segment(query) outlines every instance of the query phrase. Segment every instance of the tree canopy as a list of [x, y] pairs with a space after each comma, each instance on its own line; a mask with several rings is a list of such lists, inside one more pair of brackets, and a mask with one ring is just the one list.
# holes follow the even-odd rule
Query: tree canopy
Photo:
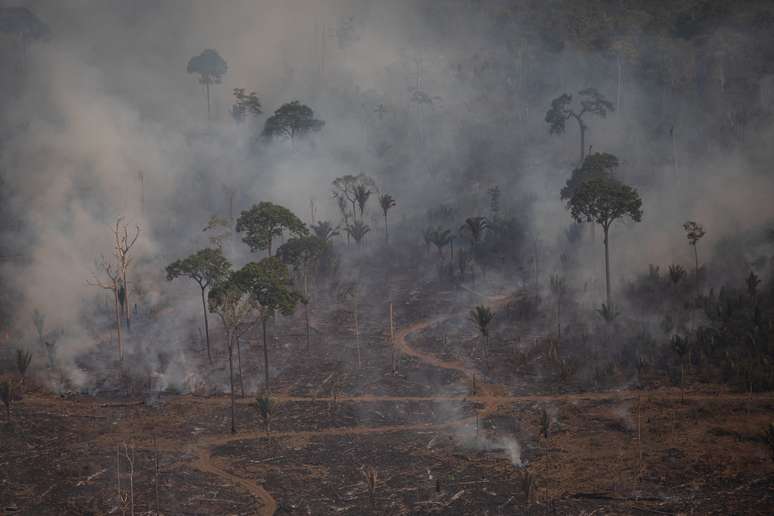
[[227, 278], [230, 268], [230, 264], [220, 248], [205, 248], [185, 258], [176, 260], [166, 267], [167, 279], [172, 280], [179, 277], [189, 277], [198, 283], [201, 288], [206, 288], [214, 284]]
[[272, 251], [272, 240], [276, 237], [280, 237], [285, 229], [293, 236], [304, 236], [308, 234], [308, 230], [303, 222], [291, 211], [285, 207], [265, 201], [253, 206], [250, 209], [242, 212], [237, 220], [236, 231], [245, 234], [242, 239], [250, 248], [254, 252], [258, 250], [268, 250], [270, 256]]
[[594, 153], [585, 158], [580, 167], [574, 169], [570, 178], [560, 192], [561, 199], [566, 201], [572, 197], [579, 187], [585, 180], [607, 174], [611, 174], [615, 168], [619, 166], [619, 161], [617, 157], [611, 154], [605, 153]]
[[256, 93], [252, 92], [246, 95], [244, 88], [235, 88], [233, 91], [235, 99], [235, 102], [232, 107], [231, 114], [235, 121], [239, 123], [244, 122], [248, 115], [255, 116], [262, 114], [262, 107]]
[[291, 140], [321, 130], [325, 122], [316, 118], [312, 109], [296, 100], [281, 106], [273, 115], [266, 120], [263, 132], [263, 136], [268, 139], [277, 138], [287, 138]]
[[187, 67], [187, 73], [192, 74], [200, 74], [200, 84], [219, 84], [222, 80], [223, 75], [227, 73], [228, 67], [226, 61], [220, 56], [216, 50], [212, 49], [206, 49], [200, 55], [192, 57], [189, 61]]
[[251, 262], [235, 273], [234, 280], [241, 290], [248, 293], [253, 301], [262, 307], [262, 318], [266, 319], [272, 315], [274, 309], [287, 316], [292, 314], [297, 304], [304, 299], [302, 295], [293, 290], [287, 267], [278, 257], [269, 257], [257, 262]]
[[642, 201], [637, 191], [609, 174], [603, 174], [585, 179], [576, 187], [574, 192], [567, 202], [567, 206], [575, 222], [594, 222], [606, 229], [617, 219], [627, 216], [636, 222], [641, 221], [642, 211]]

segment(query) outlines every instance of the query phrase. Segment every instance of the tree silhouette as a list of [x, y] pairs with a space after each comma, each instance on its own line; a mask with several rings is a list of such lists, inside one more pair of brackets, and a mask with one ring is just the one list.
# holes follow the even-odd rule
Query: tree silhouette
[[388, 211], [396, 205], [396, 202], [392, 196], [388, 194], [381, 194], [378, 199], [384, 216], [385, 224], [385, 243], [389, 243], [388, 221], [387, 217], [388, 215]]
[[253, 206], [248, 210], [242, 211], [237, 220], [236, 229], [238, 233], [245, 233], [242, 239], [250, 248], [254, 252], [258, 250], [267, 250], [268, 256], [272, 256], [272, 244], [274, 237], [280, 237], [285, 229], [293, 236], [306, 236], [308, 231], [304, 223], [291, 211], [285, 207], [265, 201]]
[[[345, 207], [347, 202], [351, 205], [352, 213], [352, 217], [355, 218], [357, 213], [357, 207], [362, 204], [363, 209], [369, 197], [371, 189], [376, 190], [376, 185], [373, 179], [363, 173], [356, 175], [345, 175], [337, 178], [332, 182], [333, 190], [332, 195], [338, 202], [345, 219], [345, 223], [348, 223], [346, 211]], [[361, 220], [363, 210], [361, 208]]]
[[292, 142], [298, 137], [302, 137], [312, 132], [317, 132], [324, 126], [325, 122], [314, 118], [315, 115], [312, 109], [296, 100], [281, 106], [273, 115], [266, 120], [263, 131], [263, 136], [268, 139], [278, 138], [288, 138]]
[[469, 314], [470, 319], [481, 334], [484, 340], [484, 354], [485, 360], [487, 360], [488, 352], [489, 326], [493, 319], [495, 314], [490, 308], [484, 305], [477, 305]]
[[269, 359], [266, 333], [268, 320], [277, 312], [287, 316], [291, 315], [295, 309], [297, 303], [304, 300], [303, 296], [293, 290], [287, 267], [276, 257], [269, 257], [257, 262], [251, 262], [235, 273], [235, 280], [242, 290], [249, 293], [253, 301], [259, 308], [259, 317], [262, 327], [264, 363], [264, 394], [268, 396], [270, 392], [269, 377]]
[[232, 106], [231, 112], [232, 116], [237, 123], [241, 123], [245, 121], [246, 117], [249, 115], [257, 117], [258, 115], [262, 114], [262, 106], [255, 92], [251, 92], [250, 94], [246, 94], [244, 88], [235, 88], [233, 91], [235, 98], [235, 102]]
[[545, 116], [545, 120], [549, 125], [549, 134], [563, 134], [566, 129], [566, 121], [572, 117], [577, 121], [580, 132], [580, 162], [583, 162], [585, 154], [585, 135], [588, 128], [584, 120], [584, 115], [591, 114], [605, 118], [608, 112], [616, 111], [613, 104], [594, 88], [588, 88], [577, 92], [580, 98], [578, 106], [572, 106], [573, 95], [563, 94], [552, 100], [551, 105]]
[[322, 240], [329, 241], [334, 237], [339, 235], [338, 227], [334, 227], [329, 221], [320, 221], [316, 224], [309, 225], [315, 236]]
[[451, 241], [451, 231], [447, 229], [443, 229], [439, 227], [433, 229], [430, 233], [429, 237], [431, 242], [435, 245], [438, 251], [439, 259], [443, 260], [443, 255], [442, 251], [444, 247], [448, 245]]
[[[606, 294], [606, 300], [608, 307], [612, 307], [610, 289], [609, 238], [609, 230], [613, 222], [623, 217], [628, 217], [637, 222], [641, 221], [642, 211], [642, 201], [636, 190], [613, 177], [610, 172], [604, 172], [584, 179], [577, 184], [567, 202], [567, 207], [570, 211], [572, 218], [578, 222], [592, 222], [598, 224], [602, 227], [604, 235]], [[572, 179], [568, 180], [567, 189]]]
[[706, 234], [703, 226], [694, 221], [688, 221], [683, 224], [683, 228], [686, 232], [686, 236], [694, 251], [695, 265], [695, 277], [697, 293], [699, 288], [699, 266], [697, 245], [699, 240]]
[[364, 210], [372, 192], [366, 185], [360, 184], [356, 186], [354, 192], [354, 196], [358, 206], [360, 213], [362, 222], [364, 215]]
[[167, 281], [180, 277], [186, 277], [195, 281], [201, 289], [201, 298], [204, 315], [204, 320], [207, 351], [209, 362], [212, 363], [208, 319], [207, 315], [208, 311], [205, 293], [208, 288], [218, 282], [225, 280], [229, 273], [231, 265], [224, 255], [221, 248], [205, 248], [185, 258], [176, 260], [166, 267]]
[[211, 111], [210, 104], [210, 85], [215, 84], [221, 84], [223, 75], [227, 73], [228, 67], [226, 61], [213, 49], [205, 49], [200, 55], [192, 57], [189, 61], [187, 67], [187, 73], [192, 74], [200, 74], [199, 83], [205, 85], [207, 105], [207, 114], [209, 120]]
[[355, 220], [354, 222], [346, 227], [347, 234], [352, 237], [359, 246], [365, 237], [370, 231], [370, 227], [366, 224], [360, 220]]

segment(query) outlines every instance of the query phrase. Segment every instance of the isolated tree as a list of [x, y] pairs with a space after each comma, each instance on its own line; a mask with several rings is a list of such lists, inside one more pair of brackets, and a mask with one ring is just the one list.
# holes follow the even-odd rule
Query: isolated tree
[[683, 224], [683, 228], [686, 232], [686, 236], [694, 251], [695, 265], [695, 278], [697, 291], [698, 293], [699, 279], [699, 266], [697, 245], [699, 240], [706, 234], [703, 226], [694, 221], [688, 221]]
[[114, 243], [114, 255], [117, 260], [118, 271], [121, 277], [121, 283], [119, 291], [119, 298], [123, 307], [127, 331], [130, 331], [130, 322], [129, 293], [127, 276], [128, 270], [133, 260], [129, 255], [132, 248], [138, 240], [140, 233], [140, 226], [137, 225], [133, 236], [130, 235], [127, 225], [122, 223], [123, 219], [119, 216], [113, 229]]
[[612, 307], [610, 288], [609, 230], [613, 222], [626, 216], [637, 222], [641, 221], [642, 211], [642, 201], [637, 191], [615, 178], [609, 173], [604, 173], [583, 180], [577, 187], [567, 201], [567, 207], [570, 211], [572, 218], [577, 222], [591, 222], [599, 225], [603, 228], [605, 257], [606, 303], [608, 307]]
[[567, 289], [564, 278], [554, 273], [550, 278], [550, 289], [555, 298], [557, 310], [556, 312], [557, 326], [557, 350], [556, 348], [557, 360], [559, 357], [559, 349], [561, 345], [561, 309], [562, 301]]
[[233, 354], [234, 344], [239, 335], [240, 330], [245, 331], [244, 325], [249, 319], [249, 314], [255, 309], [255, 304], [250, 292], [246, 290], [246, 286], [242, 283], [238, 273], [233, 273], [224, 281], [220, 281], [210, 288], [208, 296], [208, 305], [210, 312], [215, 313], [220, 319], [224, 329], [229, 360], [229, 369], [231, 408], [231, 432], [236, 433], [235, 420], [235, 396], [233, 366]]
[[352, 237], [358, 245], [361, 245], [365, 237], [370, 231], [370, 226], [369, 226], [360, 220], [356, 220], [351, 224], [346, 227], [347, 234]]
[[334, 227], [329, 221], [320, 221], [316, 224], [310, 225], [311, 230], [316, 237], [324, 241], [329, 242], [334, 237], [340, 234], [338, 227]]
[[389, 243], [388, 220], [388, 214], [389, 210], [395, 206], [396, 202], [392, 196], [388, 194], [381, 194], [378, 199], [384, 216], [385, 226], [385, 243]]
[[322, 256], [329, 248], [328, 242], [316, 236], [308, 236], [297, 238], [291, 238], [284, 244], [277, 249], [277, 257], [284, 263], [290, 266], [302, 275], [304, 300], [302, 300], [305, 307], [306, 343], [308, 351], [310, 346], [310, 330], [309, 307], [310, 302], [309, 285], [309, 278], [311, 270]]
[[103, 256], [95, 262], [96, 268], [99, 272], [103, 273], [107, 279], [100, 279], [95, 271], [93, 281], [87, 281], [88, 285], [111, 291], [114, 299], [115, 317], [117, 338], [119, 361], [123, 361], [123, 353], [121, 333], [121, 313], [119, 295], [121, 284], [121, 274], [114, 264], [107, 262]]
[[218, 282], [225, 280], [229, 273], [231, 265], [224, 255], [221, 248], [205, 248], [185, 258], [176, 260], [166, 267], [167, 281], [180, 277], [186, 277], [195, 281], [200, 288], [204, 320], [206, 343], [209, 362], [212, 363], [208, 319], [208, 309], [205, 294], [207, 289]]
[[187, 66], [187, 73], [200, 75], [199, 83], [204, 85], [206, 93], [208, 120], [210, 117], [211, 110], [210, 105], [210, 86], [213, 84], [221, 84], [223, 75], [227, 73], [228, 67], [226, 61], [213, 49], [206, 49], [201, 54], [190, 59]]
[[469, 317], [480, 333], [484, 341], [484, 354], [485, 360], [487, 360], [488, 352], [489, 326], [494, 317], [494, 312], [489, 307], [482, 305], [477, 305], [470, 313]]
[[254, 253], [258, 250], [267, 250], [268, 256], [272, 256], [272, 243], [274, 238], [282, 235], [283, 231], [287, 230], [292, 236], [304, 236], [309, 233], [305, 225], [292, 211], [284, 207], [265, 201], [253, 206], [248, 210], [242, 211], [237, 220], [236, 229], [237, 233], [245, 233], [242, 239]]
[[241, 123], [245, 121], [248, 115], [251, 116], [256, 117], [262, 113], [262, 107], [256, 93], [252, 92], [246, 95], [244, 88], [234, 88], [233, 93], [235, 98], [235, 102], [232, 106], [231, 112], [232, 116], [237, 123]]
[[589, 113], [604, 118], [608, 112], [616, 111], [614, 105], [594, 88], [588, 88], [578, 92], [580, 105], [572, 106], [573, 96], [568, 94], [563, 94], [552, 100], [551, 105], [545, 116], [545, 120], [549, 125], [549, 134], [563, 134], [566, 129], [566, 121], [572, 117], [577, 121], [580, 133], [580, 163], [585, 157], [585, 135], [588, 128], [583, 118]]
[[32, 318], [35, 329], [38, 336], [40, 346], [43, 348], [44, 346], [45, 319], [45, 314], [38, 309], [39, 308], [34, 308], [33, 311]]
[[266, 336], [268, 320], [277, 312], [287, 316], [291, 315], [294, 311], [298, 302], [303, 301], [304, 297], [293, 289], [287, 267], [276, 257], [269, 257], [257, 262], [251, 262], [235, 273], [236, 281], [242, 290], [248, 292], [259, 310], [259, 318], [261, 323], [263, 339], [264, 369], [265, 381], [264, 394], [268, 396], [270, 392], [269, 379], [269, 366], [268, 345]]
[[281, 106], [273, 115], [266, 120], [262, 134], [267, 139], [282, 138], [286, 138], [293, 142], [297, 138], [305, 136], [311, 133], [321, 130], [325, 123], [324, 121], [316, 119], [312, 109], [296, 100]]

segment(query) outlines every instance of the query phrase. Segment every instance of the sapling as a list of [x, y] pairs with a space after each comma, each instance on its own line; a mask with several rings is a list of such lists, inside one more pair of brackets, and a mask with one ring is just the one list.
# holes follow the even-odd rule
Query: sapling
[[368, 489], [370, 504], [373, 510], [375, 507], [375, 495], [377, 479], [377, 473], [374, 468], [369, 466], [368, 468], [363, 469], [363, 473], [366, 479]]
[[265, 394], [257, 396], [255, 406], [263, 423], [268, 439], [270, 439], [271, 433], [271, 420], [275, 405], [275, 401], [269, 396]]
[[23, 384], [26, 374], [27, 370], [31, 362], [32, 357], [31, 352], [18, 349], [16, 351], [16, 363], [17, 369], [21, 377], [21, 381]]

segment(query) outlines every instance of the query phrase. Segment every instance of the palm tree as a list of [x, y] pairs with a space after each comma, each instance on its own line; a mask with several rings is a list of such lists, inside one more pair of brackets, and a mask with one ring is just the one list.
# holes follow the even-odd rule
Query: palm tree
[[450, 243], [451, 237], [451, 231], [447, 229], [441, 229], [439, 226], [430, 233], [430, 240], [437, 248], [439, 257], [443, 262], [443, 256], [442, 252], [443, 248]]
[[389, 239], [387, 217], [389, 210], [396, 205], [396, 202], [392, 196], [388, 194], [383, 194], [379, 196], [379, 202], [384, 215], [385, 223], [385, 242], [389, 244]]
[[350, 224], [346, 227], [347, 234], [353, 238], [358, 245], [362, 245], [360, 244], [368, 232], [370, 232], [370, 227], [364, 223], [360, 220], [356, 220], [354, 223]]
[[309, 225], [315, 235], [322, 240], [326, 241], [330, 241], [334, 237], [340, 235], [338, 228], [338, 226], [334, 227], [330, 222], [326, 221], [321, 221], [316, 224]]
[[467, 235], [470, 239], [473, 248], [477, 247], [481, 240], [485, 231], [488, 227], [488, 223], [486, 218], [481, 216], [476, 217], [471, 217], [467, 218], [461, 227], [460, 232]]
[[484, 355], [486, 361], [487, 359], [487, 353], [489, 334], [489, 325], [493, 319], [495, 314], [490, 308], [484, 305], [477, 305], [470, 313], [470, 318], [481, 334], [484, 340]]
[[363, 219], [365, 206], [372, 192], [366, 185], [362, 184], [357, 184], [354, 189], [354, 197], [357, 203], [361, 216], [361, 222]]

